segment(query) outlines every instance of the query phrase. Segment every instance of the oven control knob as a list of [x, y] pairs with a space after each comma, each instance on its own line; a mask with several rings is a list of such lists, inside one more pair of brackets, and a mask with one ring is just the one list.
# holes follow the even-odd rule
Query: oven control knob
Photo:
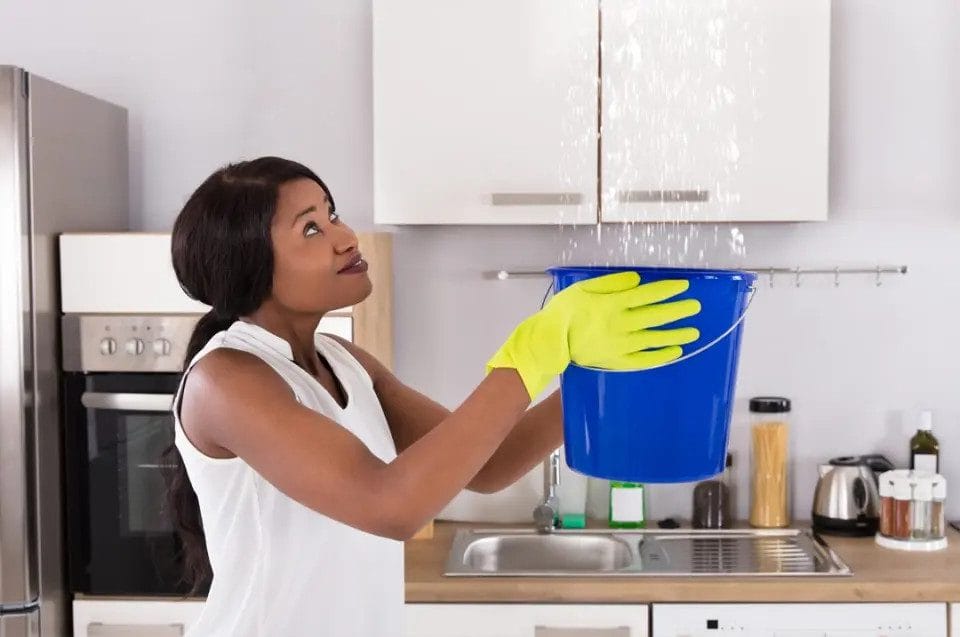
[[143, 353], [144, 349], [144, 344], [142, 340], [138, 338], [134, 338], [127, 341], [125, 347], [127, 354], [132, 355], [139, 355]]
[[117, 346], [115, 339], [108, 337], [104, 337], [100, 342], [100, 351], [102, 355], [112, 355], [116, 352]]
[[156, 356], [166, 356], [170, 354], [171, 350], [171, 345], [170, 341], [164, 338], [157, 338], [153, 343], [153, 351]]

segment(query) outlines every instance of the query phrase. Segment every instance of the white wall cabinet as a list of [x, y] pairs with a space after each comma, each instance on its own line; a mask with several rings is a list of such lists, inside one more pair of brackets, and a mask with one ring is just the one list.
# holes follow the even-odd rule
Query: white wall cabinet
[[375, 222], [382, 224], [545, 224], [597, 221], [596, 201], [598, 20], [598, 0], [576, 0], [559, 4], [550, 0], [491, 0], [469, 3], [455, 2], [375, 0], [373, 9], [374, 139]]
[[402, 637], [647, 637], [649, 623], [648, 606], [638, 605], [486, 604], [407, 604], [405, 611], [405, 629]]
[[387, 224], [550, 224], [596, 222], [598, 179], [601, 221], [788, 221], [827, 218], [830, 18], [830, 0], [602, 0], [576, 0], [558, 5], [547, 0], [496, 0], [473, 4], [375, 0], [374, 5], [374, 167], [376, 222]]
[[73, 637], [178, 637], [184, 634], [196, 621], [203, 607], [203, 601], [168, 601], [98, 600], [78, 599], [73, 601]]
[[829, 100], [830, 0], [604, 0], [602, 16], [603, 39], [601, 188], [603, 221], [738, 221], [821, 220], [827, 217]]
[[915, 603], [893, 604], [861, 603], [828, 604], [658, 604], [653, 606], [652, 615], [654, 637], [714, 637], [725, 634], [736, 634], [748, 637], [775, 637], [783, 635], [794, 637], [947, 637], [946, 605], [942, 603]]

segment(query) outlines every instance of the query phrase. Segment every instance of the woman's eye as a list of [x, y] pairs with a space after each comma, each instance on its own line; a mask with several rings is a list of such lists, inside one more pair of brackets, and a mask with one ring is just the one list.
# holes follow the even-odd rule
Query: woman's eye
[[320, 230], [318, 225], [312, 221], [305, 225], [303, 233], [305, 237], [314, 236], [312, 235], [320, 234]]
[[338, 223], [340, 219], [340, 218], [339, 214], [334, 211], [331, 210], [329, 214], [329, 219], [331, 223]]

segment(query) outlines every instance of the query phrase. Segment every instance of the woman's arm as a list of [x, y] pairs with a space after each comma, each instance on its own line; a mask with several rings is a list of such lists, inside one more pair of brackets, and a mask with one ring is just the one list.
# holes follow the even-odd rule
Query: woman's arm
[[[509, 486], [541, 462], [552, 451], [562, 444], [562, 416], [559, 392], [555, 393], [528, 410], [483, 467], [467, 485], [468, 489], [481, 493], [493, 493]], [[449, 410], [403, 383], [373, 356], [353, 343], [335, 337], [357, 359], [370, 375], [391, 429], [398, 451], [408, 448], [451, 414]]]
[[[695, 341], [700, 335], [696, 328], [652, 329], [697, 314], [700, 310], [699, 302], [692, 299], [663, 302], [689, 289], [689, 283], [681, 280], [663, 280], [640, 285], [640, 276], [634, 272], [624, 271], [581, 281], [559, 292], [544, 308], [522, 322], [488, 363], [486, 368], [494, 370], [514, 369], [521, 378], [531, 400], [571, 363], [614, 369], [638, 369], [657, 365], [681, 357], [681, 346]], [[532, 409], [477, 472], [468, 486], [482, 492], [497, 491], [521, 476], [561, 443], [561, 410], [559, 397], [554, 395]], [[446, 409], [403, 384], [374, 358], [354, 345], [343, 342], [370, 374], [399, 449], [409, 449], [431, 435], [435, 426], [446, 421]]]
[[209, 354], [196, 365], [186, 382], [180, 416], [190, 440], [201, 450], [221, 450], [240, 457], [272, 484], [295, 500], [327, 516], [364, 531], [401, 540], [409, 538], [444, 507], [482, 469], [527, 408], [530, 398], [517, 372], [509, 369], [494, 370], [456, 410], [443, 417], [431, 430], [409, 445], [390, 463], [382, 462], [348, 431], [330, 419], [299, 404], [284, 381], [265, 362], [248, 353], [222, 348]]

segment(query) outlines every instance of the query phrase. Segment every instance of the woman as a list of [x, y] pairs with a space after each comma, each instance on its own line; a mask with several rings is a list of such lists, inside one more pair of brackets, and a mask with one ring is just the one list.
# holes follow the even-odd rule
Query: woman
[[199, 321], [189, 345], [183, 380], [175, 402], [175, 474], [169, 490], [171, 510], [184, 543], [187, 571], [195, 583], [213, 575], [204, 611], [191, 636], [320, 635], [378, 637], [399, 635], [403, 597], [403, 542], [434, 516], [463, 488], [492, 493], [517, 480], [561, 443], [561, 402], [555, 394], [529, 410], [531, 402], [570, 361], [613, 368], [641, 368], [679, 357], [681, 345], [697, 339], [696, 329], [649, 330], [699, 311], [697, 301], [660, 302], [686, 289], [685, 281], [639, 285], [636, 274], [621, 273], [570, 287], [520, 325], [490, 362], [485, 379], [453, 413], [406, 386], [363, 349], [331, 336], [314, 337], [317, 324], [327, 311], [361, 302], [372, 290], [355, 234], [339, 219], [329, 188], [307, 167], [281, 158], [265, 157], [219, 169], [193, 193], [175, 222], [171, 254], [177, 277], [188, 295], [214, 308]]

